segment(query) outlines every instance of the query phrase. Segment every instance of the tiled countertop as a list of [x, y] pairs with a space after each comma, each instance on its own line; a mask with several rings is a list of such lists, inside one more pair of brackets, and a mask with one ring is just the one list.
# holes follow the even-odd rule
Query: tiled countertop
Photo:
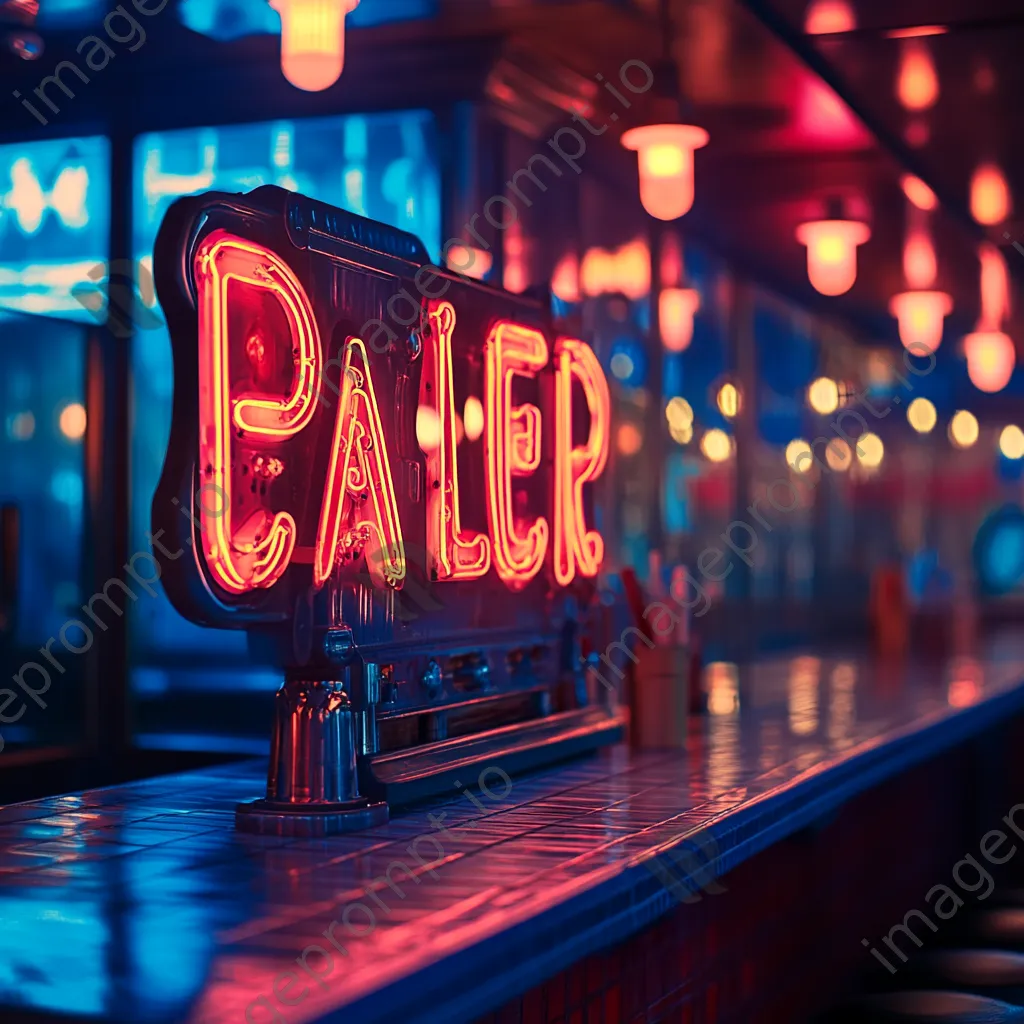
[[693, 724], [687, 750], [634, 754], [623, 748], [505, 784], [497, 768], [486, 777], [493, 799], [458, 793], [361, 834], [323, 839], [279, 839], [234, 832], [233, 804], [262, 794], [264, 765], [257, 761], [12, 806], [0, 810], [0, 1020], [51, 1014], [94, 1020], [204, 1024], [276, 1021], [414, 1022], [470, 1020], [596, 949], [625, 937], [670, 908], [674, 899], [662, 882], [670, 851], [697, 836], [696, 878], [709, 891], [717, 875], [831, 810], [854, 794], [1024, 709], [1024, 658], [1018, 650], [990, 651], [986, 659], [904, 669], [806, 657], [709, 669], [711, 714]]

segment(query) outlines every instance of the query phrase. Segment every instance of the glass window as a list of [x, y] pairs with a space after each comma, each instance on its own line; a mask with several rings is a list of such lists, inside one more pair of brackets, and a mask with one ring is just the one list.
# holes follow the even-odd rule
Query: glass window
[[109, 230], [109, 144], [103, 136], [18, 143], [0, 146], [0, 316], [3, 308], [89, 321], [103, 316], [103, 282]]
[[[143, 135], [136, 141], [134, 206], [135, 254], [145, 272], [151, 269], [153, 243], [166, 209], [178, 196], [212, 190], [239, 192], [272, 183], [417, 234], [436, 259], [440, 248], [440, 187], [434, 117], [423, 110], [198, 129]], [[215, 740], [189, 734], [195, 715], [187, 693], [251, 689], [271, 694], [275, 688], [273, 674], [247, 663], [245, 633], [209, 630], [185, 622], [162, 595], [133, 608], [133, 689], [139, 704], [140, 743], [238, 750], [238, 738], [222, 734]], [[137, 318], [133, 352], [134, 374], [132, 453], [133, 551], [147, 551], [150, 509], [168, 441], [173, 386], [171, 348], [165, 326], [143, 272], [139, 294], [152, 305], [148, 316]], [[262, 740], [266, 722], [258, 728]]]
[[[49, 319], [8, 314], [0, 318], [0, 448], [0, 506], [5, 538], [0, 558], [4, 583], [0, 611], [0, 666], [7, 680], [28, 662], [44, 662], [38, 651], [72, 619], [83, 619], [82, 563], [84, 480], [83, 440], [86, 424], [84, 397], [85, 330], [81, 325]], [[68, 653], [57, 642], [55, 654], [63, 666], [59, 685], [52, 686], [45, 711], [30, 703], [17, 722], [0, 726], [5, 747], [67, 738], [67, 733], [81, 729], [78, 711], [84, 658]], [[83, 636], [71, 630], [70, 644], [82, 644]], [[38, 675], [29, 677], [32, 688], [41, 685]]]

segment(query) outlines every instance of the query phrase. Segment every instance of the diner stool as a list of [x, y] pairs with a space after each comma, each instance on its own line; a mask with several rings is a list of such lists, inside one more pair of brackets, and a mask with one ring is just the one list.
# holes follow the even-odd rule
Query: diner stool
[[1012, 1004], [1024, 1006], [1024, 954], [1003, 950], [981, 949], [950, 949], [916, 953], [887, 984], [913, 988], [953, 990], [993, 998]]
[[933, 991], [906, 991], [862, 997], [836, 1013], [825, 1017], [823, 1024], [922, 1024], [1017, 1024], [1024, 1021], [1024, 1008], [991, 998], [962, 992], [937, 990]]

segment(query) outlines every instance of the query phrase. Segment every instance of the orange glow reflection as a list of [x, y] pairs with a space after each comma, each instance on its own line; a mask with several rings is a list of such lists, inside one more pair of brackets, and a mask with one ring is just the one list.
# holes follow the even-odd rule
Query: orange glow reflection
[[905, 39], [926, 37], [946, 34], [949, 30], [947, 25], [929, 25], [913, 26], [905, 28], [890, 30], [884, 33], [884, 37], [890, 39]]
[[992, 163], [980, 165], [975, 171], [971, 179], [970, 198], [971, 212], [977, 222], [984, 225], [994, 225], [1005, 221], [1011, 211], [1012, 203], [1008, 186], [1000, 168]]
[[406, 574], [405, 552], [386, 441], [381, 422], [365, 345], [358, 337], [349, 337], [344, 344], [343, 380], [314, 554], [314, 584], [318, 589], [329, 577], [338, 563], [353, 562], [361, 553], [366, 556], [367, 567], [376, 585], [400, 588]]
[[898, 320], [900, 339], [906, 349], [916, 355], [922, 355], [934, 352], [941, 343], [945, 318], [953, 309], [951, 295], [936, 291], [909, 291], [895, 296], [890, 300], [890, 313]]
[[[587, 529], [584, 513], [583, 489], [585, 484], [599, 478], [608, 459], [611, 411], [609, 391], [604, 373], [592, 349], [581, 341], [562, 337], [555, 345], [555, 419], [554, 575], [559, 585], [569, 585], [578, 570], [583, 577], [597, 576], [604, 554], [603, 540], [598, 532]], [[590, 415], [590, 431], [585, 445], [573, 447], [572, 385], [574, 377], [582, 387]]]
[[870, 230], [866, 224], [852, 221], [828, 220], [801, 224], [796, 231], [796, 239], [807, 247], [808, 275], [811, 285], [823, 295], [836, 296], [846, 293], [856, 281], [857, 267], [856, 248], [870, 239]]
[[914, 38], [903, 44], [900, 61], [897, 86], [897, 95], [904, 108], [909, 111], [920, 112], [931, 108], [939, 97], [939, 83], [930, 51], [925, 44]]
[[528, 526], [517, 521], [512, 483], [513, 476], [525, 474], [536, 452], [539, 465], [541, 419], [540, 410], [532, 404], [513, 405], [512, 383], [516, 376], [534, 378], [548, 362], [548, 346], [543, 334], [534, 329], [504, 321], [494, 327], [485, 345], [485, 442], [488, 491], [488, 509], [495, 567], [500, 578], [513, 589], [523, 586], [540, 571], [546, 551], [550, 529], [546, 519], [538, 517]]
[[616, 441], [618, 451], [625, 456], [633, 456], [639, 452], [643, 444], [642, 436], [636, 425], [627, 422], [620, 425], [617, 432]]
[[458, 273], [475, 280], [483, 280], [491, 270], [493, 263], [493, 253], [460, 243], [449, 244], [446, 250], [446, 263], [448, 267]]
[[989, 243], [982, 243], [978, 252], [981, 268], [980, 278], [981, 296], [981, 317], [977, 328], [982, 331], [998, 331], [1005, 318], [1009, 315], [1009, 290], [1007, 269], [1004, 257], [997, 247]]
[[1015, 347], [1009, 336], [1000, 331], [979, 331], [968, 335], [964, 341], [964, 348], [967, 359], [968, 375], [973, 384], [980, 390], [987, 393], [994, 393], [1003, 389], [1011, 378], [1015, 365]]
[[504, 266], [503, 271], [503, 287], [514, 294], [520, 294], [529, 286], [529, 270], [527, 256], [527, 245], [520, 222], [515, 220], [505, 232], [503, 239]]
[[976, 702], [980, 694], [980, 689], [973, 678], [959, 678], [951, 681], [948, 688], [948, 704], [952, 707], [960, 708], [970, 706]]
[[683, 279], [684, 267], [682, 247], [677, 232], [667, 231], [664, 236], [661, 248], [659, 266], [659, 281], [662, 288], [670, 288], [679, 286]]
[[434, 303], [429, 313], [430, 335], [424, 348], [419, 407], [431, 407], [437, 418], [439, 443], [426, 454], [427, 476], [427, 548], [433, 560], [438, 580], [472, 579], [486, 574], [490, 566], [490, 542], [486, 536], [461, 528], [455, 401], [452, 366], [452, 337], [456, 322], [456, 310], [449, 301]]
[[[233, 436], [251, 447], [257, 443], [272, 446], [295, 435], [308, 424], [316, 409], [316, 383], [321, 373], [322, 349], [311, 304], [300, 282], [274, 252], [218, 229], [197, 250], [193, 267], [197, 290], [199, 359], [199, 465], [205, 468], [203, 485], [218, 494], [218, 507], [208, 509], [209, 501], [200, 501], [200, 521], [204, 556], [216, 582], [230, 593], [238, 594], [272, 585], [287, 569], [296, 539], [296, 523], [288, 512], [271, 513], [261, 505], [253, 506], [237, 529], [233, 521], [239, 505], [234, 496], [231, 476]], [[244, 298], [261, 311], [260, 299], [269, 293], [284, 312], [289, 332], [289, 349], [295, 351], [291, 390], [285, 398], [257, 396], [254, 392], [231, 395], [229, 311]], [[258, 340], [259, 352], [266, 342]]]
[[708, 144], [709, 136], [704, 129], [696, 126], [677, 124], [657, 124], [631, 129], [623, 134], [621, 142], [624, 147], [638, 152], [641, 203], [648, 213], [658, 219], [668, 221], [681, 217], [691, 209], [694, 198], [694, 151]]
[[846, 0], [812, 0], [805, 15], [804, 29], [807, 34], [825, 34], [852, 32], [856, 27], [855, 15], [851, 6]]
[[281, 69], [286, 79], [297, 88], [307, 91], [320, 91], [328, 88], [338, 80], [344, 68], [345, 52], [345, 16], [358, 6], [359, 0], [271, 0], [271, 6], [279, 13], [281, 20]]
[[673, 352], [683, 352], [688, 348], [692, 340], [694, 323], [692, 318], [701, 305], [699, 292], [691, 288], [666, 288], [661, 291], [659, 299], [659, 324], [663, 344], [666, 350]]
[[604, 294], [620, 292], [630, 299], [639, 299], [649, 293], [651, 281], [651, 262], [649, 246], [641, 239], [636, 239], [611, 252], [597, 247], [589, 248], [584, 255], [580, 274], [584, 294], [593, 297]]
[[[87, 425], [87, 415], [85, 407], [79, 402], [69, 404], [62, 409], [59, 418], [59, 426], [63, 435], [70, 440], [79, 440], [84, 436]], [[31, 412], [25, 412], [15, 417], [12, 426], [12, 435], [21, 439], [29, 439], [34, 432], [34, 418]]]
[[917, 208], [924, 211], [934, 210], [938, 204], [937, 198], [933, 190], [919, 178], [913, 175], [902, 175], [901, 180], [901, 186], [907, 199]]
[[552, 274], [551, 285], [552, 293], [558, 298], [567, 303], [577, 303], [580, 298], [579, 263], [575, 253], [570, 252], [565, 254], [559, 261]]
[[928, 289], [933, 285], [937, 274], [937, 263], [935, 251], [929, 234], [923, 228], [910, 231], [905, 244], [903, 261], [905, 277], [910, 288], [916, 290]]

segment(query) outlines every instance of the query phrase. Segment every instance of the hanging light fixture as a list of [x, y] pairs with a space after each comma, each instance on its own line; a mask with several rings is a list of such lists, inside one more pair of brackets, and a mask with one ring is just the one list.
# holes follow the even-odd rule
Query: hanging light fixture
[[621, 140], [624, 147], [638, 152], [640, 191], [641, 202], [648, 213], [658, 219], [668, 221], [681, 217], [691, 209], [694, 198], [694, 150], [706, 146], [710, 136], [704, 129], [690, 125], [665, 123], [635, 128], [624, 133]]
[[805, 13], [804, 32], [811, 35], [844, 33], [853, 31], [856, 27], [856, 19], [848, 0], [812, 0]]
[[953, 309], [951, 296], [946, 293], [937, 291], [909, 291], [894, 296], [890, 301], [890, 312], [898, 321], [900, 339], [905, 348], [913, 354], [924, 355], [933, 353], [941, 343], [945, 318]]
[[898, 321], [900, 339], [905, 348], [914, 355], [932, 354], [941, 344], [945, 318], [953, 311], [952, 297], [944, 292], [931, 290], [937, 275], [937, 260], [927, 223], [927, 214], [911, 200], [907, 210], [910, 222], [904, 247], [903, 265], [905, 277], [910, 290], [893, 297], [890, 302], [890, 312]]
[[345, 56], [345, 17], [358, 6], [359, 0], [269, 0], [271, 7], [279, 13], [282, 27], [281, 66], [284, 77], [297, 88], [312, 92], [326, 90], [337, 81], [343, 71]]
[[995, 393], [1007, 386], [1017, 362], [1013, 340], [1002, 330], [1002, 323], [1010, 311], [1008, 277], [1004, 259], [996, 247], [984, 242], [979, 248], [981, 307], [981, 313], [974, 332], [964, 338], [964, 348], [969, 379], [978, 389], [987, 393]]
[[860, 222], [840, 219], [830, 219], [803, 223], [797, 227], [796, 240], [807, 247], [807, 263], [809, 280], [813, 287], [822, 294], [829, 296], [838, 296], [850, 290], [856, 280], [857, 270], [856, 248], [870, 239], [871, 233], [868, 225]]
[[987, 393], [995, 393], [1002, 390], [1008, 383], [1013, 372], [1016, 360], [1013, 340], [1002, 331], [978, 331], [966, 336], [964, 340], [964, 348], [967, 361], [968, 376], [973, 384], [980, 390]]
[[673, 34], [669, 0], [661, 0], [660, 8], [662, 25], [663, 57], [654, 79], [660, 96], [658, 106], [665, 111], [665, 120], [626, 131], [621, 138], [621, 145], [638, 153], [640, 197], [645, 210], [659, 220], [670, 221], [683, 216], [691, 209], [694, 199], [694, 151], [707, 145], [710, 134], [701, 127], [679, 122], [680, 102], [677, 71], [672, 54]]

